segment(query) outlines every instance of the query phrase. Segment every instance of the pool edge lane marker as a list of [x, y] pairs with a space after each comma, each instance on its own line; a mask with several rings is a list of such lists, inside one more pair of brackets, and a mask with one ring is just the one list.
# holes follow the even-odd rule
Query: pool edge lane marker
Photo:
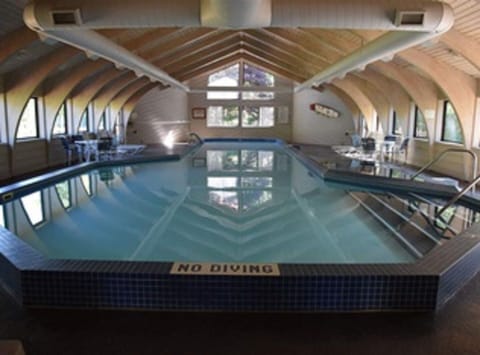
[[170, 270], [170, 274], [183, 275], [217, 275], [240, 276], [280, 276], [280, 272], [278, 264], [271, 263], [267, 264], [247, 263], [203, 263], [181, 262], [174, 262]]

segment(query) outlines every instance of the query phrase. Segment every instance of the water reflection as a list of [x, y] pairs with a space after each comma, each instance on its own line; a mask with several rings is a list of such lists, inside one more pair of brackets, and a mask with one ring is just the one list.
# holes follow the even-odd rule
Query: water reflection
[[[206, 162], [207, 168], [206, 187], [208, 191], [208, 203], [214, 205], [222, 207], [229, 211], [240, 213], [244, 213], [268, 203], [273, 200], [273, 193], [272, 191], [276, 174], [275, 161], [281, 154], [276, 154], [276, 151], [238, 149], [240, 150], [206, 150]], [[286, 170], [287, 164], [283, 163], [282, 165]], [[278, 180], [277, 184], [282, 185]]]

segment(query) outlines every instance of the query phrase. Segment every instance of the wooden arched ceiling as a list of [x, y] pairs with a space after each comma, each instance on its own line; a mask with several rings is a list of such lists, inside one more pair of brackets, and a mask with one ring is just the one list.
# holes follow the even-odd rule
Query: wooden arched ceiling
[[[302, 82], [349, 53], [363, 46], [382, 33], [377, 31], [330, 30], [319, 28], [276, 28], [252, 29], [239, 31], [209, 28], [141, 28], [135, 29], [107, 29], [98, 32], [157, 66], [179, 81], [185, 81], [241, 59], [260, 66], [277, 74], [297, 82]], [[75, 49], [67, 49], [65, 45], [42, 40], [23, 25], [22, 12], [27, 0], [3, 0], [0, 4], [0, 67], [4, 90], [14, 89], [9, 95], [22, 92], [22, 100], [40, 87], [50, 94], [52, 107], [48, 108], [49, 112], [56, 112], [61, 100], [57, 97], [53, 98], [51, 93], [59, 92], [62, 85], [68, 87], [63, 98], [84, 98], [93, 99], [107, 89], [122, 73], [122, 69], [113, 69], [111, 64], [105, 63], [111, 72], [100, 80], [94, 75], [86, 75], [83, 79], [79, 73], [87, 73], [89, 68], [100, 70], [104, 65], [91, 63], [96, 58], [90, 58]], [[364, 90], [365, 97], [372, 96], [371, 89], [377, 87], [382, 77], [392, 81], [412, 98], [423, 109], [430, 109], [431, 99], [425, 99], [405, 77], [406, 72], [419, 76], [431, 93], [431, 87], [437, 87], [447, 95], [453, 95], [455, 101], [460, 102], [453, 90], [435, 70], [428, 70], [427, 66], [438, 63], [440, 68], [448, 68], [448, 73], [460, 73], [463, 81], [470, 84], [480, 77], [480, 1], [466, 0], [446, 0], [455, 11], [455, 24], [453, 29], [435, 41], [431, 41], [399, 54], [389, 63], [379, 62], [369, 65], [369, 73], [359, 75], [350, 74], [343, 80], [358, 82], [358, 76], [368, 84], [359, 86], [359, 90]], [[32, 70], [36, 79], [25, 79], [17, 80], [16, 75], [24, 69]], [[54, 63], [36, 68], [36, 63], [44, 63], [49, 58], [56, 58]], [[470, 115], [471, 108], [456, 108], [460, 115]], [[18, 87], [25, 81], [35, 86], [28, 89]], [[21, 110], [20, 106], [14, 114], [17, 118]], [[69, 84], [62, 83], [62, 78], [67, 79]], [[73, 72], [77, 77], [68, 79]], [[82, 94], [82, 90], [87, 90], [89, 94]], [[463, 122], [473, 119], [464, 117]], [[59, 88], [51, 87], [58, 84]]]

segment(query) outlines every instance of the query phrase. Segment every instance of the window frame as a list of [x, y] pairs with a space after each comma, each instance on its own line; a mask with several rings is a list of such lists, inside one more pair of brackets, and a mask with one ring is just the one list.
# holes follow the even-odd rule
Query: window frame
[[[36, 228], [42, 225], [47, 221], [46, 214], [45, 202], [43, 190], [39, 191], [36, 191], [21, 197], [20, 200], [20, 204], [28, 220], [32, 227]], [[25, 204], [22, 199], [34, 193], [39, 193], [40, 195], [40, 202], [42, 214], [42, 220], [36, 223], [33, 223], [25, 205]]]
[[[240, 116], [240, 127], [248, 129], [266, 129], [275, 127], [276, 115], [276, 111], [275, 106], [261, 106], [243, 105], [242, 107], [241, 105]], [[246, 108], [254, 108], [258, 109], [259, 113], [258, 122], [260, 125], [262, 110], [262, 108], [271, 108], [273, 111], [273, 121], [271, 126], [259, 126], [261, 125], [256, 126], [252, 126], [244, 125], [243, 119], [244, 117], [243, 113]]]
[[462, 133], [462, 138], [461, 142], [452, 140], [445, 139], [446, 117], [447, 113], [447, 106], [450, 105], [455, 114], [457, 121], [459, 121], [459, 119], [453, 107], [453, 106], [449, 100], [444, 100], [443, 103], [442, 121], [441, 134], [441, 138], [440, 136], [441, 142], [442, 142], [446, 143], [464, 145], [464, 141], [463, 132]]
[[[80, 118], [77, 130], [77, 133], [82, 133], [89, 132], [90, 130], [90, 117], [89, 107], [86, 107]], [[80, 130], [83, 120], [84, 116], [86, 120], [86, 130]]]
[[[232, 65], [227, 66], [208, 75], [207, 81], [210, 81], [210, 76], [236, 65], [238, 66], [238, 86], [228, 87], [222, 87], [221, 91], [215, 90], [211, 92], [229, 92], [237, 94], [237, 98], [231, 98], [225, 99], [208, 97], [209, 93], [208, 88], [214, 88], [219, 86], [210, 86], [210, 83], [207, 83], [207, 91], [204, 98], [208, 102], [207, 107], [206, 128], [224, 128], [229, 129], [233, 128], [264, 129], [271, 129], [276, 126], [278, 117], [277, 105], [275, 105], [276, 96], [275, 87], [277, 81], [275, 75], [267, 70], [253, 64], [240, 61]], [[238, 125], [230, 126], [210, 125], [208, 119], [208, 112], [210, 107], [222, 107], [223, 109], [231, 107], [238, 107]], [[243, 125], [243, 111], [247, 108], [257, 108], [260, 110], [265, 107], [273, 109], [273, 120], [272, 125], [266, 126], [247, 126]], [[272, 76], [272, 86], [258, 87], [254, 85], [245, 86], [245, 65]], [[255, 88], [261, 88], [263, 92], [273, 94], [272, 98], [264, 99], [251, 99], [253, 98], [244, 99], [244, 92], [257, 92]], [[245, 91], [242, 89], [249, 89]]]
[[[53, 123], [52, 130], [52, 136], [55, 137], [66, 135], [68, 134], [68, 126], [67, 107], [65, 100], [57, 112], [55, 119]], [[54, 133], [55, 126], [57, 121], [58, 120], [60, 111], [61, 111], [63, 110], [64, 119], [64, 123], [65, 131], [62, 133]]]
[[418, 124], [417, 123], [419, 119], [419, 114], [421, 113], [420, 108], [416, 105], [415, 104], [414, 113], [413, 133], [413, 137], [419, 139], [428, 139], [428, 129], [425, 118], [422, 113], [422, 115], [426, 130], [426, 135], [424, 136], [419, 136], [417, 133], [417, 128]]
[[18, 123], [19, 126], [22, 120], [24, 113], [32, 99], [34, 101], [35, 125], [35, 132], [36, 130], [35, 136], [29, 136], [19, 137], [18, 135], [19, 131], [19, 127], [18, 125], [16, 135], [15, 139], [21, 141], [31, 140], [38, 139], [40, 138], [39, 113], [38, 101], [38, 97], [33, 96], [28, 99], [28, 100], [23, 110]]
[[[209, 128], [221, 128], [226, 129], [237, 128], [241, 127], [241, 106], [237, 105], [212, 105], [207, 107], [206, 127]], [[236, 108], [238, 111], [238, 123], [235, 125], [229, 126], [213, 125], [209, 125], [209, 109], [212, 107], [219, 107], [223, 110], [222, 111], [228, 108]], [[224, 118], [222, 114], [222, 121], [224, 121]]]
[[[71, 183], [70, 179], [68, 179], [55, 184], [56, 185], [53, 185], [58, 199], [63, 208], [67, 211], [71, 209], [73, 206], [72, 190]], [[66, 183], [67, 184], [68, 196], [69, 205], [67, 206], [65, 206], [61, 197], [57, 186], [62, 183]]]
[[402, 127], [399, 127], [397, 115], [395, 110], [393, 110], [392, 113], [392, 121], [391, 134], [395, 136], [401, 136], [402, 134], [402, 132], [397, 131], [397, 130]]

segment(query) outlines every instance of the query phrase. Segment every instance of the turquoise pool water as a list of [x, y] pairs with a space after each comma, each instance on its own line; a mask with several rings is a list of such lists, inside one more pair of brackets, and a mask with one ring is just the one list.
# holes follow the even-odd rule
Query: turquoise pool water
[[3, 221], [10, 230], [47, 257], [57, 259], [219, 262], [291, 263], [398, 263], [414, 261], [414, 257], [379, 223], [345, 191], [325, 186], [322, 180], [313, 175], [281, 146], [273, 143], [206, 143], [198, 150], [179, 161], [171, 162], [145, 163], [94, 170], [69, 179], [3, 205]]

